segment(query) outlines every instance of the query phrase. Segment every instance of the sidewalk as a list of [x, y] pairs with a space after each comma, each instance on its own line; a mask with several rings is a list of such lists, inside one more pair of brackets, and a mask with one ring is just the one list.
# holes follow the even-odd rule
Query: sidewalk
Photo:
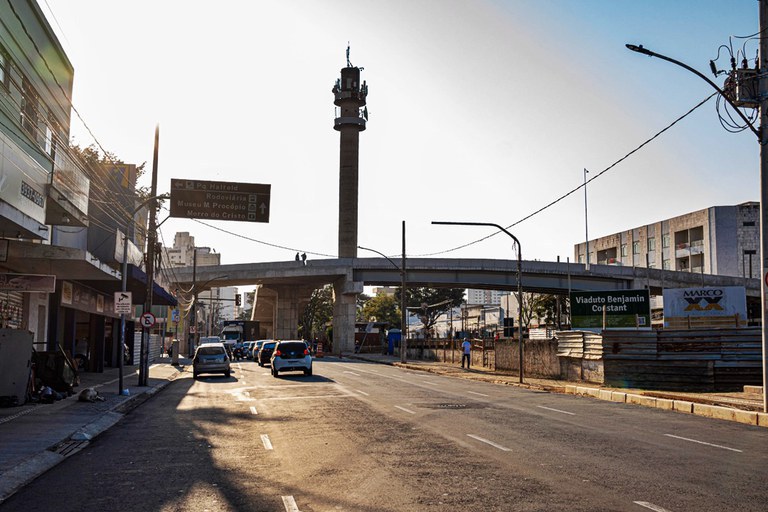
[[[125, 366], [123, 383], [129, 395], [120, 395], [118, 391], [119, 368], [108, 368], [102, 373], [84, 372], [80, 374], [80, 383], [73, 396], [50, 404], [27, 404], [16, 407], [0, 408], [0, 503], [41, 474], [88, 445], [89, 440], [116, 424], [125, 414], [145, 401], [183, 373], [185, 367], [191, 364], [191, 360], [179, 357], [179, 367], [171, 365], [170, 358], [165, 357], [150, 366], [148, 386], [138, 387], [138, 366]], [[92, 386], [106, 400], [92, 403], [78, 401], [79, 392]]]
[[582, 395], [615, 402], [622, 402], [725, 420], [734, 421], [756, 426], [768, 427], [768, 414], [763, 412], [762, 388], [753, 386], [746, 386], [743, 392], [687, 392], [616, 388], [595, 384], [524, 376], [524, 382], [520, 384], [517, 372], [494, 371], [480, 366], [474, 366], [468, 370], [461, 368], [459, 359], [456, 363], [414, 360], [401, 364], [399, 356], [394, 356], [375, 354], [351, 354], [344, 357], [400, 367], [454, 377], [559, 393]]

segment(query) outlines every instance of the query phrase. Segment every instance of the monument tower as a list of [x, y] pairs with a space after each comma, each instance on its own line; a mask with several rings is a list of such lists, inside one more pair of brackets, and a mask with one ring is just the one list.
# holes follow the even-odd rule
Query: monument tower
[[338, 258], [354, 258], [357, 254], [358, 219], [358, 171], [359, 133], [366, 128], [367, 117], [366, 99], [368, 90], [365, 81], [360, 82], [360, 74], [363, 68], [352, 66], [349, 57], [350, 50], [347, 46], [347, 66], [341, 69], [341, 76], [333, 87], [334, 103], [337, 107], [334, 129], [340, 132], [340, 157]]

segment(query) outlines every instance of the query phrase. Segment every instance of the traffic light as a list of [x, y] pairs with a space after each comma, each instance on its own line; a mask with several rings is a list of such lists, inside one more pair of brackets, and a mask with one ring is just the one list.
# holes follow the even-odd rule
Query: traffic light
[[242, 303], [241, 296], [241, 294], [235, 294], [235, 305], [239, 307]]
[[504, 318], [503, 322], [503, 326], [504, 336], [508, 338], [514, 337], [514, 318]]

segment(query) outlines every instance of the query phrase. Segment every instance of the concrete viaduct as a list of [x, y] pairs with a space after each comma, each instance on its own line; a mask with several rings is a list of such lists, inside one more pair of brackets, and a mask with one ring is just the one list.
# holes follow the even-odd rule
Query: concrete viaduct
[[[354, 332], [357, 295], [368, 285], [381, 285], [401, 286], [401, 271], [385, 258], [343, 258], [321, 260], [238, 264], [174, 268], [173, 274], [178, 286], [188, 290], [195, 286], [198, 293], [212, 287], [258, 285], [253, 320], [259, 320], [268, 338], [295, 339], [300, 315], [315, 289], [330, 284], [334, 286], [334, 352], [352, 352], [354, 345]], [[570, 291], [601, 291], [649, 288], [652, 295], [660, 295], [663, 288], [707, 286], [745, 286], [748, 298], [760, 298], [760, 281], [755, 279], [622, 266], [592, 265], [586, 270], [584, 264], [536, 261], [522, 261], [522, 289], [527, 292], [566, 294]], [[429, 287], [472, 288], [517, 291], [517, 260], [413, 258], [406, 261], [406, 286]]]

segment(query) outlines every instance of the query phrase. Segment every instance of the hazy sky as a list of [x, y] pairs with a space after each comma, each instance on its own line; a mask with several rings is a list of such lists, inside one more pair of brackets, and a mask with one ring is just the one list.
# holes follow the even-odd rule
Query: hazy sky
[[[292, 260], [296, 251], [306, 252], [310, 259], [337, 255], [339, 133], [333, 130], [333, 88], [350, 41], [352, 64], [364, 67], [370, 120], [360, 139], [359, 244], [393, 255], [400, 253], [401, 220], [407, 221], [407, 254], [453, 257], [513, 258], [510, 239], [501, 235], [453, 252], [449, 250], [493, 233], [490, 228], [433, 226], [431, 220], [492, 222], [506, 226], [521, 240], [524, 259], [573, 259], [573, 246], [585, 239], [583, 189], [520, 224], [516, 223], [582, 183], [584, 167], [594, 177], [713, 92], [703, 80], [671, 64], [631, 52], [624, 45], [632, 42], [678, 59], [707, 74], [721, 44], [755, 57], [758, 41], [732, 38], [757, 33], [758, 3], [753, 0], [511, 0], [305, 1], [39, 0], [75, 68], [74, 104], [102, 145], [128, 163], [151, 163], [154, 126], [160, 124], [159, 192], [169, 191], [171, 177], [272, 184], [270, 224], [256, 223], [170, 219], [161, 227], [164, 244], [171, 245], [175, 231], [191, 231], [198, 245], [216, 248], [225, 263]], [[594, 238], [703, 208], [759, 199], [759, 149], [752, 132], [729, 133], [719, 124], [714, 98], [663, 135], [588, 185], [589, 235]], [[77, 121], [71, 132], [81, 146], [93, 142]], [[729, 53], [724, 48], [717, 63], [727, 69]]]

